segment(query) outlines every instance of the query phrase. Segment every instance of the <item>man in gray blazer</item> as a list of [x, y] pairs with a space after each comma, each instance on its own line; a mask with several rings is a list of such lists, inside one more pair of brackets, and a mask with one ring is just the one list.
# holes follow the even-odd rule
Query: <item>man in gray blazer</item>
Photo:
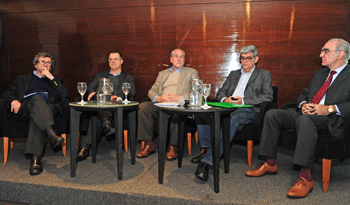
[[[157, 102], [178, 102], [181, 100], [188, 100], [191, 89], [191, 84], [192, 80], [198, 78], [198, 73], [195, 69], [186, 67], [184, 66], [185, 60], [185, 52], [181, 49], [174, 49], [171, 53], [170, 61], [173, 66], [160, 72], [155, 82], [149, 91], [148, 96], [152, 101], [144, 102], [139, 105], [138, 118], [138, 140], [145, 141], [145, 146], [137, 155], [138, 158], [144, 158], [155, 152], [155, 146], [153, 142], [154, 119], [158, 119], [158, 108], [153, 104]], [[175, 160], [178, 155], [177, 149], [178, 131], [178, 118], [176, 115], [172, 117], [170, 124], [170, 130], [171, 134], [170, 147], [166, 157], [167, 160]]]
[[[256, 47], [252, 45], [244, 46], [240, 51], [240, 61], [242, 68], [231, 72], [222, 86], [217, 93], [217, 100], [221, 102], [249, 105], [255, 106], [251, 108], [239, 108], [231, 114], [230, 127], [230, 139], [231, 142], [236, 132], [240, 130], [244, 125], [254, 121], [258, 121], [260, 109], [259, 106], [263, 101], [271, 101], [273, 97], [272, 80], [271, 73], [268, 71], [260, 69], [255, 66], [259, 59], [258, 55], [258, 51]], [[199, 163], [195, 175], [198, 178], [204, 180], [208, 180], [208, 172], [211, 165], [212, 167], [212, 150], [210, 147], [211, 143], [209, 119], [208, 117], [199, 117], [197, 120], [197, 129], [201, 148], [207, 148], [206, 152], [192, 159], [192, 163]], [[220, 151], [221, 156], [223, 153], [223, 145], [221, 142]], [[220, 137], [222, 143], [222, 134]]]
[[328, 41], [323, 47], [320, 55], [324, 68], [316, 71], [312, 79], [308, 88], [304, 90], [298, 98], [297, 103], [299, 109], [295, 110], [282, 110], [274, 109], [270, 110], [266, 113], [260, 145], [260, 155], [265, 158], [265, 162], [260, 165], [255, 169], [246, 172], [246, 176], [253, 177], [259, 177], [268, 174], [277, 174], [277, 167], [276, 163], [277, 147], [280, 135], [281, 128], [287, 129], [291, 129], [295, 128], [297, 133], [297, 141], [293, 159], [294, 164], [301, 166], [299, 177], [293, 187], [288, 191], [287, 196], [291, 198], [299, 198], [306, 197], [313, 187], [313, 181], [311, 175], [314, 159], [316, 142], [319, 134], [326, 133], [336, 134], [339, 127], [333, 127], [332, 119], [337, 118], [341, 120], [341, 116], [350, 113], [350, 67], [348, 63], [350, 51], [350, 45], [346, 40], [335, 38]]

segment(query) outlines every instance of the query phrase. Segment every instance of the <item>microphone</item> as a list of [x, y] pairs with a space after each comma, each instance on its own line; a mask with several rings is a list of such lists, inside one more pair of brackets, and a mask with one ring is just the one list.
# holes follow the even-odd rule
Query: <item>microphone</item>
[[117, 97], [116, 99], [115, 97], [115, 102], [118, 103], [122, 103], [122, 98], [121, 97]]
[[183, 99], [179, 101], [178, 104], [179, 106], [184, 107], [185, 103], [185, 101]]

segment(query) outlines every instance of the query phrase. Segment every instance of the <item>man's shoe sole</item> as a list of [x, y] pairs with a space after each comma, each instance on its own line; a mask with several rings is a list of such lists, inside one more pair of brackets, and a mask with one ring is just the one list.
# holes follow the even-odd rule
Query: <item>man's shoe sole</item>
[[307, 197], [309, 193], [314, 189], [312, 187], [306, 196], [299, 197], [293, 196], [289, 196], [287, 193], [287, 197], [293, 199], [298, 199]]
[[245, 176], [250, 177], [261, 177], [267, 175], [275, 175], [278, 173], [276, 172], [266, 172], [265, 174], [257, 176], [249, 175], [245, 174]]

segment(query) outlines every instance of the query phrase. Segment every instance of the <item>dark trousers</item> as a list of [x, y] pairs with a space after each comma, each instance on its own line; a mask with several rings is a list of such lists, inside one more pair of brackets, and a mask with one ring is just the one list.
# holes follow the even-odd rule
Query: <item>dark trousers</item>
[[[101, 139], [101, 135], [103, 127], [104, 126], [103, 121], [107, 119], [110, 119], [111, 125], [111, 127], [114, 127], [114, 119], [111, 119], [114, 116], [112, 112], [108, 111], [100, 111], [99, 113], [98, 111], [97, 128], [97, 136], [96, 141], [97, 139], [97, 144], [99, 143]], [[87, 133], [85, 136], [81, 136], [81, 144], [82, 146], [86, 146], [87, 144], [87, 147], [84, 147], [89, 149], [91, 144], [92, 144], [92, 121], [90, 118], [89, 123]], [[125, 123], [127, 123], [127, 115], [122, 116], [124, 117], [123, 122], [124, 122], [124, 126], [125, 128]]]
[[[138, 128], [137, 139], [143, 141], [152, 141], [153, 139], [153, 135], [155, 124], [155, 120], [158, 120], [159, 116], [158, 113], [158, 109], [154, 104], [153, 102], [147, 101], [148, 102], [144, 102], [139, 105], [138, 116]], [[170, 125], [170, 144], [175, 146], [178, 145], [178, 117], [179, 116], [175, 115], [171, 118]]]
[[12, 113], [11, 117], [17, 120], [29, 120], [29, 131], [26, 143], [25, 154], [33, 154], [37, 155], [42, 156], [45, 145], [46, 133], [43, 131], [49, 126], [54, 125], [54, 116], [59, 114], [59, 110], [58, 110], [51, 104], [46, 104], [42, 97], [38, 95], [33, 95], [24, 101], [21, 105], [19, 112], [16, 114]]
[[312, 169], [315, 155], [315, 151], [318, 134], [328, 134], [329, 132], [328, 126], [329, 120], [329, 116], [319, 115], [304, 115], [300, 112], [294, 110], [290, 110], [272, 109], [267, 112], [264, 119], [264, 125], [261, 138], [260, 145], [260, 155], [271, 158], [276, 159], [278, 142], [280, 137], [281, 129], [296, 129], [297, 137], [297, 141], [296, 148], [294, 153], [293, 162], [294, 164], [310, 168]]

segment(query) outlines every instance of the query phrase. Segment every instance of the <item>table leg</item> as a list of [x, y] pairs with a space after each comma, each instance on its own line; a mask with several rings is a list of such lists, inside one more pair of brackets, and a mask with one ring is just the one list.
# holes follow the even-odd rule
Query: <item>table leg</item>
[[97, 117], [98, 116], [94, 115], [91, 117], [92, 123], [92, 139], [91, 137], [92, 141], [92, 162], [95, 163], [96, 163], [97, 147]]
[[220, 112], [215, 112], [213, 115], [213, 116], [210, 123], [211, 129], [211, 146], [212, 150], [213, 168], [214, 188], [214, 192], [218, 193], [219, 191], [219, 172], [220, 152], [220, 127]]
[[222, 119], [223, 127], [223, 137], [224, 155], [224, 171], [225, 173], [229, 173], [229, 169], [230, 153], [230, 117], [229, 115], [225, 115]]
[[71, 133], [70, 140], [70, 163], [71, 173], [71, 177], [75, 177], [76, 172], [76, 168], [77, 162], [76, 162], [78, 147], [77, 148], [78, 142], [78, 136], [80, 120], [80, 116], [82, 112], [74, 110], [73, 108], [70, 108], [71, 112], [70, 119], [70, 135]]
[[167, 133], [168, 127], [168, 122], [170, 115], [169, 115], [165, 113], [160, 109], [159, 110], [159, 137], [158, 135], [159, 143], [158, 163], [158, 178], [159, 184], [162, 184], [163, 183], [164, 173], [165, 159], [166, 149]]
[[117, 157], [118, 176], [118, 180], [122, 180], [123, 164], [123, 108], [118, 108], [116, 112], [114, 112], [114, 118], [116, 131], [115, 136], [116, 137]]
[[183, 153], [184, 147], [184, 132], [185, 121], [187, 116], [185, 115], [179, 115], [178, 136], [178, 167], [181, 168], [182, 164]]
[[131, 110], [128, 114], [129, 125], [128, 129], [129, 135], [131, 158], [131, 164], [135, 165], [136, 141], [136, 110], [132, 111]]

